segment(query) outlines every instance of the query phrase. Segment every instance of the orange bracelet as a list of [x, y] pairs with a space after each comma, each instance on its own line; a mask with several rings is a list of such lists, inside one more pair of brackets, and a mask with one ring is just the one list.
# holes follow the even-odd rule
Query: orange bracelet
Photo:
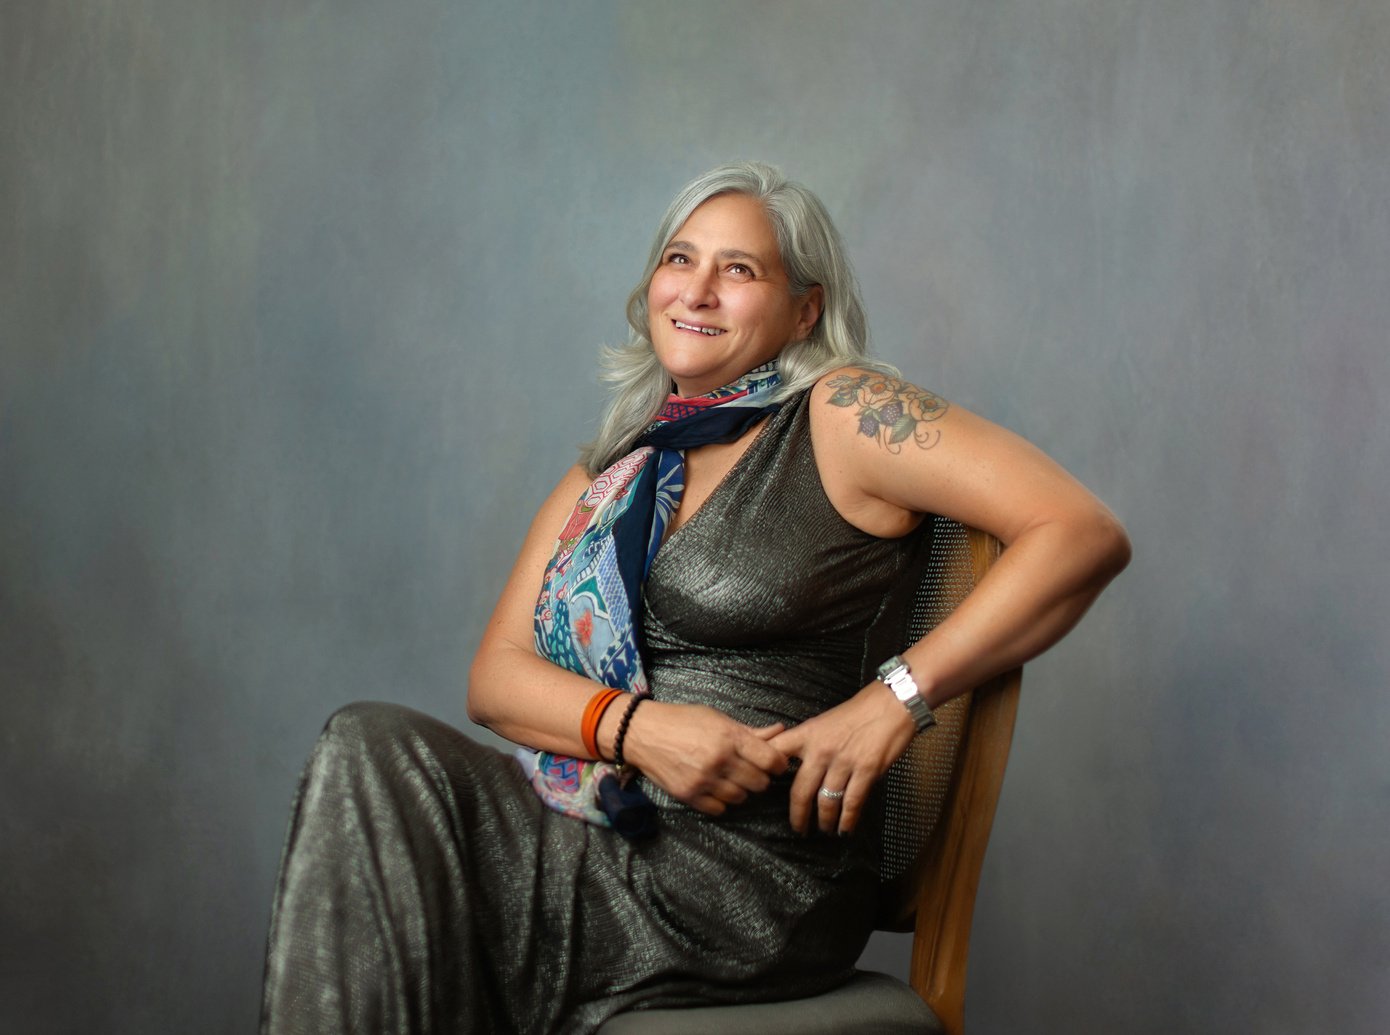
[[602, 717], [609, 706], [623, 691], [612, 689], [605, 689], [595, 693], [586, 706], [581, 723], [581, 736], [590, 757], [602, 761], [597, 742], [598, 727]]

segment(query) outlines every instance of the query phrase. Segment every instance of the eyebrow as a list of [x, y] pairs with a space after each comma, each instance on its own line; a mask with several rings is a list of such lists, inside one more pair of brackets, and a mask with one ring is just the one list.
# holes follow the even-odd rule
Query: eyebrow
[[[744, 261], [763, 269], [767, 268], [767, 261], [754, 254], [735, 249], [723, 249], [716, 253], [718, 258], [726, 260]], [[685, 252], [697, 252], [698, 250], [693, 244], [680, 240], [669, 242], [666, 249], [673, 249]]]

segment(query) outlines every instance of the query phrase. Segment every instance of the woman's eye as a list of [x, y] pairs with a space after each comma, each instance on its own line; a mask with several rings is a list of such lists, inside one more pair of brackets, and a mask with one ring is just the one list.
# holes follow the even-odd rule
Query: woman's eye
[[734, 264], [729, 267], [730, 272], [740, 276], [751, 276], [752, 272], [751, 268], [742, 264]]
[[667, 264], [687, 264], [689, 261], [688, 257], [681, 253], [680, 252], [669, 254], [666, 260]]

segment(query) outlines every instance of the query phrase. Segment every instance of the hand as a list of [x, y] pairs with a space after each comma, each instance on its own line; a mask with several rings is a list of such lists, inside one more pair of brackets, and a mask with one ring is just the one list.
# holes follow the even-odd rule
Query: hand
[[[821, 832], [847, 834], [854, 830], [873, 785], [906, 749], [916, 730], [909, 713], [887, 688], [876, 680], [845, 702], [771, 738], [768, 744], [786, 755], [802, 759], [791, 789], [790, 823], [798, 833], [807, 833], [813, 812]], [[822, 787], [844, 792], [843, 798], [828, 798], [818, 793]]]
[[678, 800], [710, 815], [720, 815], [730, 806], [744, 801], [750, 794], [765, 790], [773, 777], [787, 770], [789, 757], [768, 742], [784, 730], [782, 723], [756, 728], [741, 724], [714, 708], [701, 705], [677, 704], [651, 700], [638, 707], [632, 716], [624, 746], [625, 759]]

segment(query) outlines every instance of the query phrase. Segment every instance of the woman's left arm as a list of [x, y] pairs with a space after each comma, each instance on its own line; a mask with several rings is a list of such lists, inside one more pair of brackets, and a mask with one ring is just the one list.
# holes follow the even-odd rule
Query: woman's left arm
[[[812, 392], [812, 437], [821, 478], [831, 502], [850, 523], [873, 535], [903, 535], [925, 512], [943, 515], [995, 535], [1006, 548], [989, 573], [945, 621], [902, 654], [923, 697], [932, 708], [1043, 652], [1069, 631], [1130, 557], [1129, 540], [1116, 517], [1075, 479], [1024, 439], [900, 379], [852, 368], [825, 377]], [[847, 832], [856, 825], [871, 787], [906, 748], [916, 729], [908, 712], [884, 684], [875, 680], [847, 701], [771, 739], [774, 748], [803, 760], [792, 788], [792, 827], [805, 832], [814, 813], [821, 830]], [[845, 791], [843, 800], [817, 796], [821, 787]]]

